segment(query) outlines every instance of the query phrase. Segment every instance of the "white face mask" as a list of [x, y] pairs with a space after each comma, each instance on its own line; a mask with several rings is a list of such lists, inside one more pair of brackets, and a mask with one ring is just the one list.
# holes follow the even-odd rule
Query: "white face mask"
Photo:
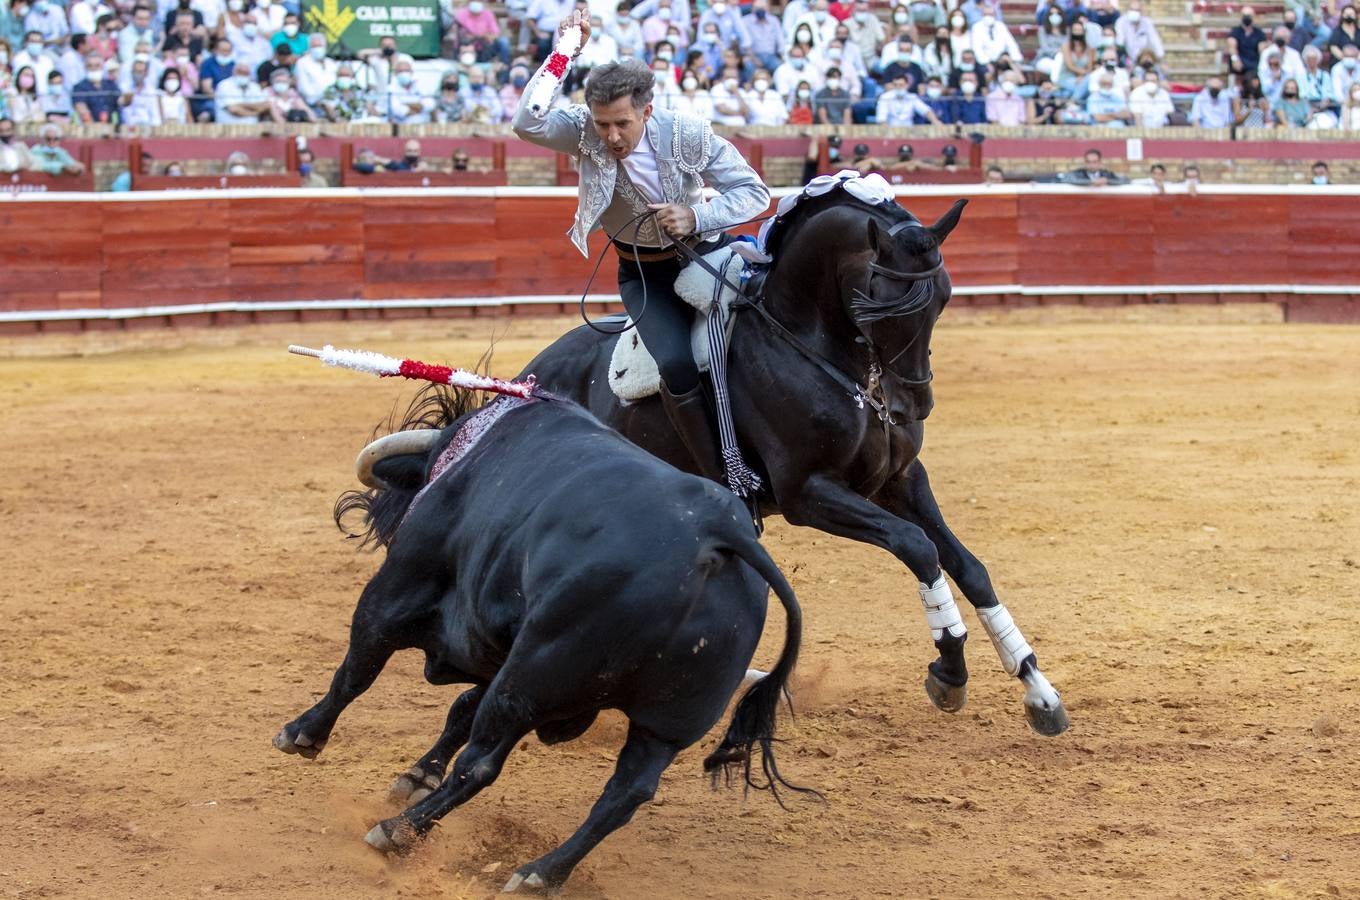
[[965, 25], [966, 19], [961, 16], [955, 17], [951, 20], [952, 25], [956, 28], [961, 28]]
[[828, 89], [834, 91], [839, 89], [841, 85], [841, 79], [835, 77], [826, 79], [826, 85]]
[[808, 100], [811, 95], [810, 89], [803, 88], [797, 91], [797, 95], [800, 100]]
[[459, 55], [459, 63], [465, 66], [470, 66], [476, 64], [476, 57], [475, 53], [465, 53]]
[[473, 0], [468, 5], [469, 12], [474, 15], [480, 15], [484, 9], [484, 4], [479, 0]]
[[976, 90], [976, 84], [971, 81], [966, 81], [961, 83], [960, 88], [963, 94], [971, 96]]
[[311, 57], [314, 61], [320, 62], [325, 59], [326, 52], [324, 47], [311, 47], [308, 52]]
[[1016, 86], [1013, 82], [1007, 81], [1002, 83], [1001, 90], [1008, 95], [1014, 94], [1016, 90]]
[[682, 81], [682, 86], [685, 91], [693, 91], [697, 89], [697, 81], [693, 78], [687, 78]]
[[762, 93], [769, 88], [769, 84], [768, 80], [762, 79], [755, 79], [753, 86], [757, 93]]
[[931, 86], [926, 89], [927, 98], [934, 99], [939, 99], [942, 95], [942, 89], [939, 87]]
[[984, 15], [981, 19], [982, 24], [990, 27], [995, 24], [995, 16], [991, 15]]
[[246, 166], [239, 164], [235, 164], [230, 167], [228, 174], [237, 176], [249, 174]]
[[1131, 10], [1126, 13], [1126, 17], [1130, 23], [1137, 25], [1141, 19], [1141, 12], [1138, 10]]
[[726, 3], [722, 2], [716, 2], [711, 5], [711, 8], [714, 14], [718, 16], [724, 15], [727, 10]]
[[287, 37], [295, 37], [298, 33], [299, 27], [294, 24], [287, 24], [282, 29]]

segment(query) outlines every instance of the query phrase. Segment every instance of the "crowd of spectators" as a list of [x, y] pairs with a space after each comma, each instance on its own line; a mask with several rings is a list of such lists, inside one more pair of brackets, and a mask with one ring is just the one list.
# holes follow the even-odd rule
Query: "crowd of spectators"
[[1278, 22], [1259, 23], [1249, 6], [1226, 41], [1226, 72], [1203, 85], [1187, 114], [1172, 102], [1162, 36], [1138, 0], [1037, 0], [1037, 47], [1024, 53], [1011, 27], [1032, 14], [989, 0], [897, 0], [876, 9], [866, 0], [790, 0], [774, 9], [768, 0], [621, 0], [507, 0], [500, 16], [483, 0], [441, 0], [442, 55], [438, 60], [412, 60], [390, 38], [350, 59], [333, 59], [324, 34], [308, 33], [295, 0], [112, 0], [0, 0], [0, 116], [22, 123], [111, 122], [140, 126], [195, 122], [279, 122], [496, 123], [508, 120], [534, 68], [550, 49], [556, 24], [575, 7], [591, 11], [593, 31], [567, 88], [578, 88], [591, 67], [618, 57], [642, 57], [656, 71], [656, 103], [730, 125], [833, 124], [1092, 124], [1108, 126], [1298, 127], [1360, 129], [1360, 36], [1350, 0], [1333, 11], [1330, 0], [1292, 0]]

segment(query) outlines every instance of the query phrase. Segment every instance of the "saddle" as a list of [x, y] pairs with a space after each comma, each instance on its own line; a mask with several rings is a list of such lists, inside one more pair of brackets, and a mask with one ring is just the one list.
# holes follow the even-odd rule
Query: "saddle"
[[[631, 317], [615, 316], [610, 321], [623, 321], [629, 329], [620, 336], [615, 345], [609, 369], [609, 384], [614, 395], [626, 403], [641, 400], [659, 393], [661, 380], [658, 368], [638, 331], [630, 327], [633, 323]], [[691, 347], [699, 372], [707, 372], [711, 368], [708, 320], [718, 282], [714, 276], [699, 266], [692, 264], [683, 269], [675, 284], [676, 295], [698, 310], [691, 331]], [[718, 298], [726, 338], [730, 339], [735, 322], [733, 303], [751, 294], [753, 286], [745, 269], [745, 256], [728, 244], [701, 257], [724, 276], [724, 280], [747, 288], [740, 297], [730, 284], [722, 283]]]

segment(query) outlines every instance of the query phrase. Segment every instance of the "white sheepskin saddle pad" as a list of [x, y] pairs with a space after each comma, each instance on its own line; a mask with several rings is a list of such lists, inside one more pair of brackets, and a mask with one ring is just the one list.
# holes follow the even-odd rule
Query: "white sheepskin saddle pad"
[[[660, 393], [661, 380], [657, 365], [637, 330], [631, 327], [616, 340], [609, 371], [609, 384], [615, 395], [622, 401], [637, 401]], [[715, 282], [714, 276], [699, 266], [692, 264], [683, 269], [675, 284], [676, 295], [699, 310], [691, 334], [692, 351], [699, 370], [704, 373], [710, 369], [710, 357], [707, 331], [708, 321], [707, 311], [712, 304]], [[739, 283], [744, 263], [730, 245], [704, 255], [703, 259], [724, 275], [726, 280]], [[730, 307], [739, 295], [729, 286], [723, 285], [719, 302], [726, 318], [725, 331], [730, 339], [734, 321]], [[627, 326], [634, 324], [629, 317]]]

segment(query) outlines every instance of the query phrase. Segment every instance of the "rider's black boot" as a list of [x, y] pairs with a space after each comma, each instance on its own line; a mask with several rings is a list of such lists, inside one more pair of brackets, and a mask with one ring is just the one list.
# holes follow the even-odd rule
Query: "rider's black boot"
[[663, 406], [669, 419], [679, 435], [683, 444], [697, 464], [700, 474], [723, 485], [727, 485], [725, 469], [722, 463], [720, 449], [710, 418], [709, 405], [702, 387], [698, 386], [681, 395], [673, 395], [663, 382], [660, 393]]

